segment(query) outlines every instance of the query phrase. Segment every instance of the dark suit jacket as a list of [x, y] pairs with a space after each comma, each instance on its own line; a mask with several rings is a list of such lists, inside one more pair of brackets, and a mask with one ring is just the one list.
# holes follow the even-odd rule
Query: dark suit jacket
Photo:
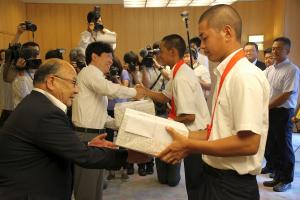
[[36, 91], [32, 91], [32, 93], [25, 98], [7, 120], [3, 128], [0, 132], [0, 199], [3, 200], [21, 200], [25, 199], [36, 200], [69, 200], [71, 197], [72, 189], [73, 163], [86, 168], [94, 168], [117, 169], [125, 164], [127, 157], [127, 152], [125, 151], [88, 147], [83, 143], [79, 139], [72, 129], [65, 113], [57, 107], [46, 97], [42, 94]]
[[257, 59], [256, 66], [262, 70], [265, 70], [266, 68], [265, 64], [262, 62], [258, 60]]

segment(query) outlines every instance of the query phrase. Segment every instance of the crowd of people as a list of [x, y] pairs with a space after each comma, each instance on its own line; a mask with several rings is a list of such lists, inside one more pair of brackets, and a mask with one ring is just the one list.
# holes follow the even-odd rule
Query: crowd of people
[[[78, 47], [71, 49], [68, 62], [63, 59], [64, 49], [49, 50], [45, 55], [45, 61], [41, 63], [40, 46], [35, 42], [27, 42], [18, 47], [19, 38], [25, 30], [24, 25], [20, 24], [8, 50], [0, 50], [1, 74], [1, 101], [0, 162], [0, 196], [10, 199], [56, 199], [97, 200], [102, 199], [102, 193], [107, 181], [115, 178], [115, 170], [122, 169], [122, 179], [127, 180], [134, 172], [134, 163], [138, 164], [138, 175], [144, 176], [153, 174], [156, 168], [158, 182], [174, 187], [179, 184], [181, 163], [183, 159], [188, 200], [211, 199], [260, 199], [255, 175], [270, 173], [271, 181], [264, 181], [264, 186], [273, 188], [274, 192], [282, 192], [290, 189], [294, 177], [295, 157], [292, 145], [292, 129], [297, 105], [299, 85], [299, 68], [287, 58], [291, 48], [291, 41], [285, 37], [275, 38], [271, 47], [264, 50], [264, 62], [258, 60], [259, 50], [256, 43], [248, 42], [241, 46], [242, 22], [240, 15], [233, 7], [226, 5], [218, 5], [211, 7], [202, 14], [198, 22], [199, 37], [194, 37], [189, 42], [192, 49], [188, 49], [185, 41], [179, 34], [170, 34], [148, 47], [141, 59], [136, 52], [128, 50], [121, 60], [114, 55], [116, 44], [116, 34], [104, 27], [101, 16], [94, 11], [89, 12], [87, 16], [87, 30], [81, 33]], [[126, 149], [118, 148], [113, 142], [118, 130], [114, 122], [114, 105], [118, 103], [141, 99], [148, 98], [154, 101], [156, 115], [183, 123], [190, 131], [188, 139], [184, 137], [171, 128], [166, 128], [174, 142], [155, 158]], [[213, 70], [217, 80], [213, 88], [209, 66], [209, 61], [220, 63]], [[211, 113], [207, 103], [209, 96], [213, 97]], [[264, 156], [267, 161], [265, 167], [261, 168]], [[17, 50], [19, 55], [15, 56]]]

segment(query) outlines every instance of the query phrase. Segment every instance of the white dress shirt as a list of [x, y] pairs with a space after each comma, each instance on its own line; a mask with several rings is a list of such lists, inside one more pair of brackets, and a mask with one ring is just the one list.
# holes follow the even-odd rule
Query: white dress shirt
[[104, 28], [103, 30], [104, 32], [103, 34], [101, 31], [97, 31], [94, 37], [93, 37], [91, 32], [87, 31], [83, 31], [80, 35], [80, 39], [79, 46], [84, 52], [88, 45], [89, 44], [96, 41], [100, 41], [109, 43], [113, 48], [114, 50], [116, 47], [116, 33]]
[[205, 129], [207, 124], [210, 122], [210, 116], [208, 108], [203, 92], [196, 76], [193, 70], [187, 65], [183, 64], [178, 71], [174, 79], [173, 78], [173, 74], [174, 66], [171, 73], [172, 77], [166, 86], [166, 88], [162, 93], [170, 99], [171, 99], [173, 95], [176, 109], [176, 115], [185, 114], [195, 114], [195, 121], [192, 123], [186, 125], [190, 131], [194, 131], [198, 130]]
[[9, 111], [13, 110], [13, 103], [12, 88], [12, 84], [10, 83], [5, 82], [3, 79], [3, 71], [4, 63], [3, 63], [0, 69], [0, 84], [1, 90], [0, 88], [1, 94], [0, 92], [1, 104], [1, 110], [9, 110]]
[[24, 74], [22, 75], [17, 75], [17, 76], [13, 82], [12, 85], [13, 94], [13, 98], [14, 110], [17, 106], [25, 96], [27, 96], [32, 91], [33, 87], [33, 80], [34, 72], [24, 71]]
[[[229, 169], [237, 171], [240, 175], [251, 173], [249, 174], [256, 175], [260, 173], [265, 147], [268, 129], [269, 84], [263, 72], [253, 64], [249, 62], [247, 58], [244, 57], [237, 62], [227, 76], [224, 82], [217, 101], [214, 117], [213, 126], [209, 140], [216, 140], [225, 138], [236, 135], [240, 131], [251, 131], [261, 136], [260, 143], [258, 151], [255, 155], [247, 156], [220, 157], [203, 155], [204, 162], [217, 169]], [[222, 73], [230, 60], [237, 51], [235, 51], [219, 64], [215, 71], [217, 82], [214, 93], [212, 106], [216, 100], [216, 95]]]
[[269, 66], [265, 71], [266, 76], [270, 84], [271, 93], [270, 94], [270, 100], [271, 100], [286, 92], [292, 92], [291, 96], [289, 98], [286, 102], [279, 106], [278, 107], [288, 108], [293, 108], [295, 109], [297, 105], [298, 95], [300, 75], [298, 66], [294, 64], [288, 59], [287, 59], [282, 62], [281, 63]]
[[58, 99], [51, 94], [44, 90], [38, 88], [34, 88], [33, 90], [41, 93], [45, 95], [51, 102], [65, 113], [67, 113], [67, 106]]
[[87, 128], [102, 129], [106, 126], [107, 127], [114, 127], [114, 123], [111, 117], [108, 116], [107, 111], [108, 100], [107, 96], [114, 98], [131, 98], [136, 96], [136, 91], [134, 88], [130, 88], [117, 84], [111, 82], [106, 79], [103, 73], [100, 69], [95, 66], [90, 64], [90, 65], [82, 69], [77, 77], [79, 92], [74, 99], [72, 109], [72, 120], [75, 126]]

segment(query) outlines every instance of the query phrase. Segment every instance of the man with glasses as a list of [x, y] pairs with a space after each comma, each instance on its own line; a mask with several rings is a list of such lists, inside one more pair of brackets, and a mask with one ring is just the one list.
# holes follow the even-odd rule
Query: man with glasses
[[[78, 81], [79, 93], [74, 100], [74, 103], [72, 109], [72, 121], [78, 134], [82, 141], [87, 141], [99, 134], [102, 134], [106, 132], [106, 128], [110, 128], [115, 129], [114, 120], [107, 114], [108, 97], [113, 98], [131, 98], [136, 97], [137, 99], [143, 97], [143, 90], [141, 89], [130, 88], [111, 82], [105, 78], [105, 74], [109, 73], [110, 68], [113, 63], [113, 50], [110, 44], [108, 43], [97, 41], [99, 42], [94, 42], [88, 45], [85, 52], [86, 58], [86, 63], [88, 66], [83, 68], [78, 75]], [[76, 200], [88, 199], [91, 200], [98, 200], [102, 199], [103, 177], [103, 170], [92, 170], [84, 169], [76, 165], [75, 170], [75, 175], [74, 192]]]
[[0, 132], [0, 195], [2, 200], [15, 199], [60, 199], [71, 200], [73, 185], [73, 164], [75, 163], [81, 167], [92, 168], [118, 169], [127, 162], [136, 162], [139, 160], [131, 160], [133, 153], [114, 149], [116, 145], [103, 139], [105, 135], [98, 136], [90, 141], [86, 144], [80, 141], [72, 129], [66, 114], [67, 107], [71, 106], [73, 98], [78, 92], [78, 88], [76, 85], [76, 72], [72, 66], [65, 61], [57, 59], [49, 59], [38, 69], [34, 77], [34, 89], [18, 106], [8, 119], [4, 125]]
[[273, 187], [273, 190], [277, 192], [283, 192], [291, 188], [291, 183], [294, 177], [295, 157], [292, 144], [292, 129], [293, 125], [291, 120], [294, 114], [297, 103], [299, 86], [299, 68], [287, 58], [291, 47], [291, 41], [285, 37], [280, 37], [273, 40], [272, 52], [275, 62], [275, 64], [267, 68], [265, 73], [270, 84], [271, 88], [269, 110], [269, 127], [266, 150], [269, 152], [270, 157], [268, 161], [270, 163], [274, 173], [274, 179], [271, 181], [266, 181], [262, 184], [267, 187]]

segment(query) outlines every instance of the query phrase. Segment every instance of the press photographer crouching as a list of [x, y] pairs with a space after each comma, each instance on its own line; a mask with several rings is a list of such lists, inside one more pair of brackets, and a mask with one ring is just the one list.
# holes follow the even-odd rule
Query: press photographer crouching
[[[15, 47], [10, 51], [9, 49], [7, 52], [7, 58], [12, 58], [18, 54], [19, 54], [19, 59], [18, 57], [17, 62], [15, 65], [15, 69], [17, 73], [16, 78], [13, 80], [12, 85], [13, 107], [15, 109], [22, 99], [26, 96], [32, 91], [33, 87], [33, 80], [36, 69], [38, 69], [41, 64], [41, 59], [38, 59], [39, 53], [39, 52], [36, 48], [31, 46], [23, 45], [20, 49], [16, 49]], [[14, 62], [13, 60], [10, 62]]]

